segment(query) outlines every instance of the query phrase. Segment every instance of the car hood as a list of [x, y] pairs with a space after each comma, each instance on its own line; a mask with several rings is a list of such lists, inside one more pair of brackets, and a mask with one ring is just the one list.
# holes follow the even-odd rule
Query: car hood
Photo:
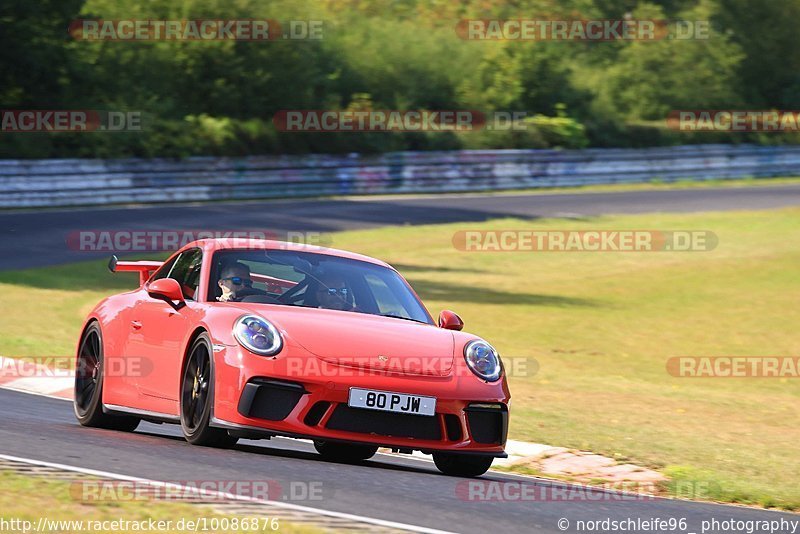
[[241, 306], [271, 321], [290, 338], [318, 358], [332, 364], [406, 374], [445, 376], [450, 373], [454, 359], [454, 337], [450, 331], [428, 324], [355, 312], [346, 312], [312, 308], [251, 304]]

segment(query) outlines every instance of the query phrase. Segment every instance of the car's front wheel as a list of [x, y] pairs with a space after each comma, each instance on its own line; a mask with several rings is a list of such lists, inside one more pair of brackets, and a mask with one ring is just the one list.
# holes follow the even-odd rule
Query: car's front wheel
[[214, 428], [209, 425], [213, 400], [213, 376], [211, 343], [207, 334], [201, 334], [192, 344], [182, 378], [180, 397], [180, 414], [181, 426], [186, 440], [193, 445], [227, 448], [234, 445], [239, 439], [229, 435], [225, 429]]
[[440, 452], [442, 453], [433, 453], [433, 459], [436, 466], [442, 473], [452, 476], [469, 477], [474, 477], [482, 475], [491, 467], [494, 457], [490, 456], [476, 455], [471, 455]]
[[103, 380], [105, 364], [101, 330], [97, 322], [93, 322], [86, 330], [80, 342], [76, 363], [73, 406], [75, 414], [80, 424], [84, 426], [126, 431], [134, 431], [141, 420], [134, 417], [105, 414], [102, 409], [102, 402]]
[[355, 462], [367, 460], [376, 454], [378, 447], [376, 446], [352, 444], [322, 441], [315, 439], [314, 444], [315, 448], [320, 455], [327, 460], [339, 462]]

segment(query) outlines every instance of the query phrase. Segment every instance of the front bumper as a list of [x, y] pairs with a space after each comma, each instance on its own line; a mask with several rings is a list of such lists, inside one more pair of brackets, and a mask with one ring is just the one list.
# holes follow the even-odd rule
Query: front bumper
[[[238, 346], [215, 345], [215, 399], [212, 425], [255, 437], [277, 435], [368, 444], [406, 450], [461, 452], [503, 457], [508, 427], [508, 402], [510, 397], [505, 379], [488, 384], [472, 374], [464, 364], [461, 372], [455, 367], [450, 376], [415, 376], [341, 366], [325, 362], [295, 345], [288, 344], [276, 358], [259, 357]], [[355, 387], [437, 397], [435, 416], [410, 415], [347, 407], [350, 387]]]

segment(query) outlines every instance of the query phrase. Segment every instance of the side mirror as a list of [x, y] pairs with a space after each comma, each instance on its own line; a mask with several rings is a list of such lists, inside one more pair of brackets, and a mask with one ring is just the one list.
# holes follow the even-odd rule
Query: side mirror
[[186, 304], [185, 302], [182, 290], [179, 283], [175, 280], [170, 278], [164, 278], [162, 279], [156, 280], [149, 284], [147, 288], [148, 295], [155, 299], [164, 300], [170, 303], [177, 302], [177, 307], [179, 308]]
[[459, 331], [463, 329], [464, 325], [463, 321], [457, 314], [453, 312], [448, 310], [444, 310], [439, 314], [438, 324], [440, 328]]

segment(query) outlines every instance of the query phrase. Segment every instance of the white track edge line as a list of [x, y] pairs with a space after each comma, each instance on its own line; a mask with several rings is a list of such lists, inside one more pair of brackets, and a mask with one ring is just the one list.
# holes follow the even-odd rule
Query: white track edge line
[[29, 389], [25, 389], [10, 387], [5, 384], [0, 385], [0, 389], [5, 389], [11, 391], [22, 393], [49, 398], [64, 401], [73, 402], [73, 398], [67, 398], [49, 394], [33, 391]]
[[4, 454], [0, 454], [0, 459], [70, 471], [95, 476], [131, 482], [143, 483], [155, 487], [162, 487], [177, 488], [201, 495], [209, 495], [222, 497], [231, 500], [259, 503], [282, 508], [354, 521], [364, 522], [380, 526], [429, 534], [456, 534], [451, 532], [385, 520], [345, 513], [314, 508], [306, 506], [239, 495], [226, 492], [203, 490], [187, 486], [126, 475], [50, 462], [18, 457]]

